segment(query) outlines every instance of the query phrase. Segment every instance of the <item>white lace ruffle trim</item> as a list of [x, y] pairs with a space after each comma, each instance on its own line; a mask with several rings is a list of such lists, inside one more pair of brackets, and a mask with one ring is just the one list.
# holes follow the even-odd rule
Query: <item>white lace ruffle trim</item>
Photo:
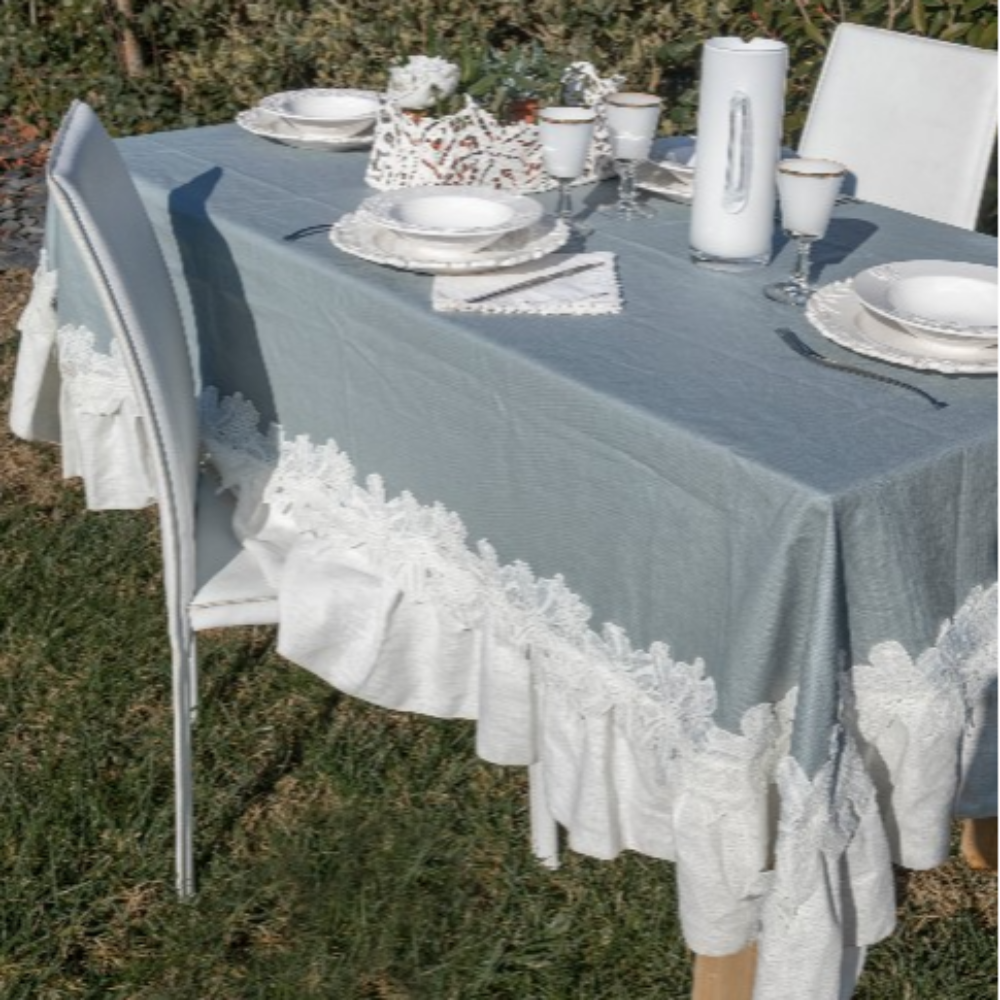
[[[359, 486], [349, 459], [335, 446], [257, 432], [257, 415], [248, 401], [206, 393], [202, 404], [206, 443], [227, 484], [248, 501], [242, 520], [248, 545], [269, 545], [282, 607], [280, 649], [342, 689], [391, 708], [478, 719], [480, 754], [499, 763], [540, 763], [547, 805], [577, 851], [608, 859], [627, 848], [676, 862], [684, 930], [690, 946], [700, 954], [728, 954], [759, 936], [762, 945], [757, 1000], [802, 995], [804, 968], [819, 969], [807, 995], [836, 997], [843, 948], [874, 943], [892, 932], [895, 910], [891, 860], [926, 868], [946, 859], [951, 819], [971, 780], [996, 664], [996, 587], [974, 591], [931, 648], [914, 662], [896, 642], [882, 643], [846, 676], [842, 724], [833, 729], [829, 763], [810, 779], [788, 753], [797, 693], [746, 713], [739, 734], [715, 725], [715, 688], [702, 663], [677, 663], [664, 644], [637, 651], [617, 627], [592, 630], [589, 610], [560, 578], [538, 579], [524, 563], [501, 565], [489, 545], [469, 546], [460, 518], [438, 506], [423, 506], [407, 493], [389, 499], [378, 476]], [[367, 581], [367, 609], [330, 591], [346, 564]], [[811, 960], [788, 968], [787, 955], [813, 956]], [[273, 556], [285, 544], [284, 570]], [[327, 590], [327, 602], [319, 607], [315, 594]]]
[[[892, 932], [895, 911], [891, 860], [926, 868], [946, 858], [952, 814], [985, 815], [996, 809], [988, 746], [995, 757], [996, 587], [974, 590], [932, 647], [914, 661], [896, 642], [881, 643], [845, 676], [841, 722], [832, 728], [828, 763], [810, 778], [789, 754], [797, 692], [747, 712], [736, 734], [715, 725], [716, 690], [702, 663], [678, 663], [662, 643], [637, 651], [619, 627], [591, 628], [589, 610], [561, 577], [539, 579], [524, 562], [504, 565], [486, 542], [471, 547], [458, 515], [404, 493], [390, 498], [377, 475], [359, 484], [350, 459], [335, 445], [258, 431], [259, 417], [249, 401], [208, 391], [201, 400], [205, 446], [237, 503], [234, 528], [280, 594], [280, 652], [347, 692], [389, 708], [477, 720], [477, 749], [484, 759], [503, 764], [537, 764], [547, 807], [576, 850], [605, 859], [629, 849], [676, 862], [682, 923], [688, 943], [700, 955], [730, 954], [759, 938], [761, 954], [754, 1000], [807, 996], [837, 1000], [843, 948], [872, 944]], [[118, 354], [101, 355], [86, 329], [59, 330], [64, 440], [85, 479], [106, 479], [109, 467], [141, 507], [151, 495], [142, 430]], [[22, 318], [22, 329], [46, 326], [51, 352], [55, 318], [32, 301], [38, 321]], [[37, 396], [27, 401], [35, 423], [45, 400]], [[105, 429], [83, 433], [92, 419]]]
[[135, 509], [155, 502], [156, 494], [147, 440], [129, 379], [115, 342], [106, 354], [97, 349], [93, 333], [83, 327], [58, 324], [56, 305], [57, 273], [49, 270], [44, 252], [35, 274], [32, 295], [18, 322], [22, 336], [18, 355], [10, 420], [13, 433], [27, 439], [62, 442], [63, 473], [67, 478], [79, 476], [83, 481], [89, 509]]

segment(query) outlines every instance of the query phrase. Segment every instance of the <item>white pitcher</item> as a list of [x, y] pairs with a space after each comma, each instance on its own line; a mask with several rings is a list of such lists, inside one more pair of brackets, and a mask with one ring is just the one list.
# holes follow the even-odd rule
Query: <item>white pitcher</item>
[[776, 166], [780, 156], [788, 52], [784, 43], [759, 38], [746, 43], [738, 38], [712, 38], [703, 45], [699, 99], [696, 164], [690, 238], [691, 256], [698, 263], [724, 270], [741, 271], [765, 265], [771, 258], [776, 202]]

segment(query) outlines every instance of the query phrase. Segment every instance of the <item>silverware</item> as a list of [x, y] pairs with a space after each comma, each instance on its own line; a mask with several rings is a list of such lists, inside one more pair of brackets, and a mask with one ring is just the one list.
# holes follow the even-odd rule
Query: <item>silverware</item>
[[506, 284], [501, 288], [467, 297], [462, 298], [462, 302], [467, 304], [480, 302], [507, 294], [508, 292], [520, 290], [538, 285], [600, 266], [603, 260], [585, 262], [563, 270], [531, 276]]
[[286, 235], [281, 238], [285, 241], [295, 241], [302, 238], [320, 233], [329, 231], [336, 223], [321, 223], [308, 226]]
[[818, 364], [837, 370], [863, 377], [908, 390], [921, 396], [937, 409], [945, 408], [948, 404], [936, 398], [927, 392], [913, 385], [891, 377], [830, 358], [817, 352], [803, 341], [800, 337], [788, 328], [780, 328], [775, 331], [786, 343], [802, 356]]

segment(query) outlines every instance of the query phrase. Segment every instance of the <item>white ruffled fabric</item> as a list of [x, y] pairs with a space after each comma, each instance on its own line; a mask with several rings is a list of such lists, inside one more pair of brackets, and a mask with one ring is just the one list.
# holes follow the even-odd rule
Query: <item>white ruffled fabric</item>
[[[896, 916], [891, 861], [924, 868], [944, 861], [955, 803], [978, 800], [976, 816], [995, 811], [995, 789], [972, 773], [973, 749], [991, 739], [984, 730], [996, 665], [996, 586], [975, 591], [927, 652], [913, 662], [894, 641], [876, 645], [868, 661], [845, 674], [843, 724], [833, 730], [828, 764], [810, 778], [789, 754], [797, 692], [746, 713], [739, 734], [714, 724], [715, 688], [701, 663], [676, 663], [663, 644], [635, 651], [620, 628], [591, 629], [588, 610], [560, 579], [539, 579], [523, 564], [501, 566], [489, 546], [469, 547], [459, 518], [437, 507], [424, 507], [407, 494], [388, 499], [377, 476], [358, 486], [346, 456], [331, 442], [321, 445], [250, 432], [246, 443], [225, 432], [218, 447], [216, 406], [244, 431], [256, 423], [249, 403], [205, 396], [205, 435], [216, 462], [262, 460], [250, 481], [269, 481], [255, 490], [292, 542], [279, 584], [282, 604], [279, 649], [341, 689], [389, 708], [478, 719], [479, 753], [497, 763], [538, 765], [548, 811], [566, 829], [572, 849], [607, 860], [628, 849], [676, 862], [681, 916], [687, 943], [700, 955], [728, 955], [759, 938], [761, 957], [754, 1000], [776, 1000], [798, 995], [839, 1000], [843, 957], [890, 935]], [[230, 466], [227, 482], [241, 474]]]
[[[476, 312], [488, 314], [529, 314], [553, 316], [578, 316], [616, 314], [622, 310], [621, 292], [615, 266], [615, 255], [609, 251], [580, 254], [557, 254], [507, 269], [480, 274], [437, 276], [432, 285], [432, 306], [438, 312]], [[528, 278], [546, 278], [541, 284], [524, 287], [519, 284]], [[564, 273], [591, 262], [596, 266], [577, 273]], [[484, 301], [468, 301], [487, 293], [491, 297]]]
[[59, 406], [60, 383], [57, 358], [54, 350], [58, 325], [56, 306], [57, 272], [48, 268], [47, 255], [43, 249], [34, 277], [31, 296], [18, 321], [17, 327], [21, 335], [13, 384], [9, 419], [12, 432], [23, 439], [56, 442], [60, 441]]
[[[844, 676], [841, 720], [831, 731], [828, 763], [810, 777], [789, 754], [798, 691], [747, 712], [737, 733], [715, 724], [716, 690], [702, 663], [677, 663], [663, 643], [637, 651], [619, 627], [591, 628], [589, 610], [560, 578], [537, 578], [523, 562], [503, 566], [488, 543], [469, 546], [460, 517], [438, 505], [423, 505], [407, 493], [389, 498], [378, 476], [359, 483], [350, 460], [336, 445], [258, 431], [258, 415], [249, 401], [208, 391], [201, 401], [205, 447], [237, 501], [234, 528], [280, 593], [279, 651], [347, 693], [392, 709], [476, 720], [478, 754], [497, 764], [532, 765], [533, 791], [579, 852], [607, 860], [628, 849], [676, 862], [682, 924], [688, 945], [700, 955], [730, 955], [757, 939], [761, 948], [754, 1000], [845, 997], [844, 959], [891, 934], [896, 917], [891, 862], [926, 868], [945, 859], [952, 815], [984, 816], [996, 813], [995, 761], [997, 588], [976, 589], [940, 632], [936, 644], [913, 661], [895, 641], [882, 643]], [[101, 448], [122, 450], [106, 458], [111, 468], [130, 471], [113, 486], [88, 487], [88, 496], [122, 495], [131, 476], [137, 502], [147, 495], [143, 432], [116, 353], [101, 355], [86, 330], [67, 328], [57, 336], [64, 387], [59, 396], [68, 467], [106, 483]], [[26, 333], [17, 432], [50, 426], [52, 395], [41, 390], [42, 352]], [[120, 446], [109, 426], [124, 428]]]
[[114, 342], [106, 355], [97, 349], [92, 331], [71, 325], [59, 326], [56, 309], [57, 273], [49, 270], [44, 252], [35, 273], [32, 294], [18, 324], [21, 337], [13, 388], [10, 421], [11, 430], [23, 439], [62, 442], [63, 476], [82, 477], [89, 509], [137, 509], [156, 502], [156, 492], [146, 435], [125, 368]]

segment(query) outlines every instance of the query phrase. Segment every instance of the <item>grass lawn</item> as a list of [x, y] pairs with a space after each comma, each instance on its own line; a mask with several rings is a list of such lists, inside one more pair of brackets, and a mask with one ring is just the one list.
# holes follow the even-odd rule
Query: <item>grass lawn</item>
[[[168, 651], [163, 618], [156, 522], [152, 511], [86, 513], [78, 483], [60, 481], [58, 449], [11, 438], [3, 401], [0, 452], [0, 1000], [61, 1000], [78, 997], [174, 1000], [686, 1000], [690, 992], [690, 957], [679, 934], [672, 866], [630, 854], [611, 864], [567, 854], [559, 872], [542, 871], [529, 855], [524, 773], [487, 765], [475, 758], [471, 725], [395, 714], [350, 700], [277, 657], [267, 628], [201, 635], [203, 708], [196, 736], [197, 859], [201, 891], [193, 903], [178, 904], [172, 890], [172, 771]], [[856, 1000], [978, 1000], [996, 996], [996, 878], [954, 862], [931, 873], [899, 873], [900, 925], [895, 937], [873, 949]], [[12, 327], [31, 286], [27, 272], [0, 272], [0, 401], [8, 395], [17, 341]]]

